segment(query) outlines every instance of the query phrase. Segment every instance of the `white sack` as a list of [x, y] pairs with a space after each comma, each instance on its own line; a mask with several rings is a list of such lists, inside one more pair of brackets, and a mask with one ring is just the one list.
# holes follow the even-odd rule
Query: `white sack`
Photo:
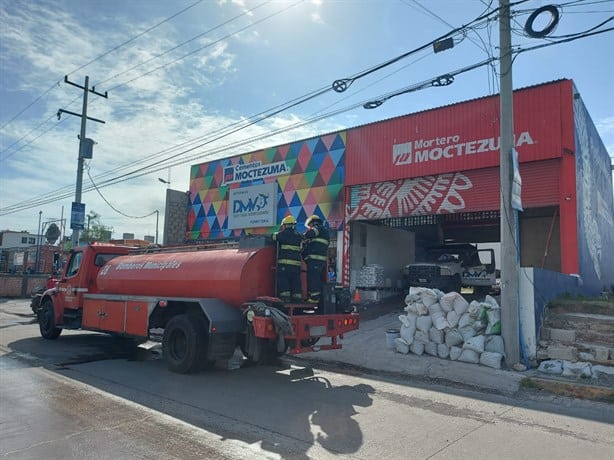
[[445, 359], [449, 357], [450, 355], [450, 348], [445, 344], [439, 344], [437, 347], [437, 353], [439, 357], [440, 358]]
[[461, 328], [472, 325], [474, 321], [470, 316], [469, 313], [465, 313], [459, 317], [458, 327]]
[[430, 342], [432, 342], [436, 344], [442, 344], [444, 341], [444, 334], [442, 330], [438, 330], [437, 328], [432, 327], [429, 331], [429, 338]]
[[476, 331], [474, 329], [470, 324], [469, 326], [465, 326], [458, 329], [461, 334], [463, 338], [463, 342], [475, 336], [476, 335]]
[[410, 292], [405, 298], [405, 303], [408, 305], [412, 303], [416, 302], [420, 300], [420, 295], [416, 294], [417, 293], [412, 294], [410, 288]]
[[407, 305], [404, 309], [404, 310], [410, 314], [422, 315], [426, 315], [428, 314], [428, 310], [424, 304], [420, 301], [416, 301], [418, 302], [413, 302]]
[[415, 330], [415, 326], [413, 327], [402, 325], [400, 329], [400, 336], [408, 345], [412, 343], [414, 339]]
[[463, 349], [459, 358], [457, 359], [460, 361], [476, 364], [479, 363], [479, 354], [476, 352], [472, 350], [468, 349]]
[[445, 344], [449, 347], [450, 347], [457, 345], [462, 344], [464, 340], [463, 337], [458, 330], [454, 329], [452, 329], [445, 333]]
[[438, 314], [442, 313], [442, 309], [439, 303], [435, 303], [429, 306], [428, 307], [429, 313], [432, 317], [434, 314]]
[[422, 293], [421, 297], [422, 301], [427, 307], [427, 308], [434, 304], [438, 302], [438, 297], [436, 292], [431, 289], [425, 289]]
[[492, 296], [488, 295], [486, 295], [485, 298], [484, 303], [488, 305], [488, 309], [489, 308], [499, 309], [500, 307], [497, 302]]
[[538, 371], [549, 374], [558, 375], [562, 373], [563, 369], [563, 364], [562, 360], [547, 360], [541, 362], [538, 368]]
[[499, 353], [505, 357], [504, 345], [503, 338], [498, 335], [487, 336], [485, 343], [484, 350], [490, 352], [494, 352]]
[[453, 345], [450, 349], [450, 359], [454, 361], [458, 360], [460, 358], [462, 351], [462, 349], [458, 347], [454, 346]]
[[462, 295], [458, 294], [454, 301], [453, 307], [455, 312], [460, 316], [466, 312], [467, 312], [469, 305], [467, 301]]
[[433, 323], [436, 328], [440, 330], [450, 327], [450, 326], [444, 316], [444, 313], [440, 311], [435, 313], [431, 315]]
[[422, 342], [414, 341], [410, 346], [410, 351], [415, 354], [421, 356], [424, 352], [424, 343]]
[[563, 361], [563, 367], [562, 376], [567, 377], [573, 377], [577, 378], [581, 377], [588, 378], [592, 377], [591, 363], [585, 362], [580, 362], [574, 363], [567, 361]]
[[432, 327], [432, 318], [429, 316], [418, 316], [416, 324], [416, 328], [421, 331], [426, 332]]
[[416, 328], [416, 324], [417, 316], [411, 312], [406, 315], [400, 315], [399, 318], [402, 324], [400, 331], [400, 335], [408, 344], [412, 343]]
[[480, 335], [467, 339], [463, 345], [463, 349], [472, 350], [477, 353], [481, 353], [484, 351], [485, 337], [482, 335]]
[[490, 352], [484, 351], [486, 352], [481, 353], [479, 363], [486, 366], [497, 369], [501, 369], [501, 361], [503, 356], [499, 353], [494, 352]]
[[415, 341], [419, 341], [424, 343], [429, 342], [429, 336], [428, 332], [417, 330], [414, 335], [414, 339]]
[[458, 314], [453, 310], [446, 315], [446, 319], [450, 327], [453, 328], [457, 326], [460, 318]]
[[430, 342], [424, 344], [424, 352], [432, 356], [437, 356], [438, 348], [437, 349], [437, 344]]
[[410, 344], [406, 342], [403, 338], [395, 338], [394, 343], [395, 341], [395, 347], [397, 352], [404, 354], [408, 354], [410, 349]]
[[453, 310], [454, 299], [454, 295], [452, 295], [457, 293], [445, 293], [441, 298], [439, 302], [443, 311], [447, 313]]
[[473, 300], [469, 305], [467, 312], [469, 313], [469, 314], [474, 320], [480, 318], [481, 314], [484, 309], [483, 305], [479, 302], [475, 300]]
[[486, 327], [486, 323], [480, 320], [476, 320], [472, 325], [473, 329], [478, 333], [485, 331]]
[[487, 334], [501, 334], [501, 313], [499, 308], [494, 309], [487, 310], [488, 325], [486, 329]]

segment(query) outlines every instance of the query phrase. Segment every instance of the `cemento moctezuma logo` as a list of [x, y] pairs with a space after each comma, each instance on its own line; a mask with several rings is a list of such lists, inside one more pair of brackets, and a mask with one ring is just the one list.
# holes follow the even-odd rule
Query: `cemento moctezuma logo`
[[248, 163], [231, 165], [223, 168], [223, 181], [222, 185], [227, 185], [233, 183], [251, 181], [268, 177], [281, 175], [289, 173], [289, 169], [284, 161], [277, 162], [263, 165], [260, 161], [256, 161]]
[[[488, 138], [461, 142], [461, 138], [458, 134], [453, 136], [442, 137], [431, 139], [423, 139], [397, 144], [393, 144], [392, 153], [393, 164], [397, 166], [434, 161], [469, 155], [493, 152], [499, 152], [500, 148], [500, 138]], [[519, 136], [515, 136], [515, 147], [518, 148], [525, 144], [532, 145], [535, 143], [533, 139], [528, 131], [523, 131]]]

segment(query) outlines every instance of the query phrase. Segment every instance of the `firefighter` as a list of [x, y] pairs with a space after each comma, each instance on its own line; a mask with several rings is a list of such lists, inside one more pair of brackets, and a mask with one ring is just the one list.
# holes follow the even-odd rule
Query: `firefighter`
[[308, 295], [307, 302], [317, 304], [320, 302], [323, 279], [323, 271], [327, 264], [328, 257], [329, 235], [328, 230], [324, 227], [322, 219], [318, 215], [313, 215], [307, 219], [305, 224], [307, 229], [304, 235], [304, 242], [303, 257], [307, 265], [307, 287]]
[[301, 253], [303, 236], [295, 230], [296, 220], [293, 216], [286, 216], [282, 221], [282, 229], [271, 236], [277, 244], [277, 294], [280, 299], [285, 302], [302, 302], [302, 292], [300, 275], [301, 265]]

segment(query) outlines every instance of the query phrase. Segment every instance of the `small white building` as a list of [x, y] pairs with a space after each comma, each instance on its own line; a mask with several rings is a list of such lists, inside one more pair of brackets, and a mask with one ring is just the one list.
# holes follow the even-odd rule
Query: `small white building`
[[18, 231], [4, 230], [0, 232], [0, 249], [28, 247], [39, 244], [47, 244], [44, 235], [38, 235], [32, 234], [26, 231]]

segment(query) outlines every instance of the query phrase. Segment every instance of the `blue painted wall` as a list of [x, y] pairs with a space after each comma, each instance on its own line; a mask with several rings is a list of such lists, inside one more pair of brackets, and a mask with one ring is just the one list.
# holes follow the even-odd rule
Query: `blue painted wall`
[[[580, 274], [584, 283], [583, 290], [585, 295], [596, 295], [605, 290], [614, 290], [614, 197], [610, 157], [580, 97], [574, 97], [574, 106], [575, 145], [578, 230], [578, 249]], [[575, 87], [574, 94], [578, 94]]]

